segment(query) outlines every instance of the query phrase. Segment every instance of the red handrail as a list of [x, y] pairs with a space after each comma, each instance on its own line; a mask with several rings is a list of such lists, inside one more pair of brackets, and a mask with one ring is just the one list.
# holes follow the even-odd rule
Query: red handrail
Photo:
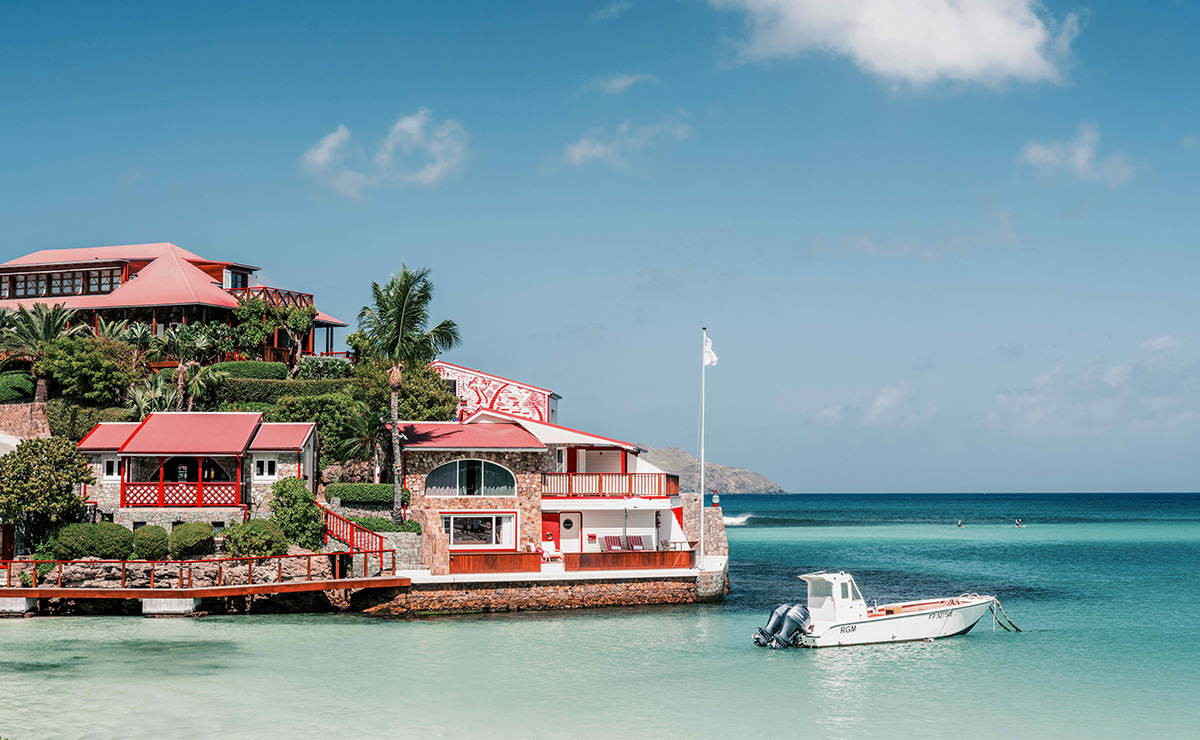
[[[360, 551], [367, 555], [383, 551], [385, 539], [382, 535], [365, 528], [335, 513], [314, 500], [315, 504], [324, 512], [324, 543], [332, 538], [350, 547], [352, 551]], [[383, 560], [381, 555], [380, 565], [381, 571], [383, 567]]]
[[[334, 580], [342, 579], [337, 553], [308, 553], [295, 555], [255, 556], [186, 560], [12, 560], [0, 561], [6, 575], [5, 586], [0, 586], [0, 594], [6, 588], [25, 588], [20, 585], [14, 585], [12, 578], [14, 564], [19, 568], [28, 566], [32, 575], [30, 587], [36, 587], [39, 578], [38, 566], [44, 564], [57, 565], [57, 586], [61, 587], [63, 566], [96, 566], [110, 564], [121, 564], [121, 588], [125, 587], [126, 573], [129, 566], [150, 566], [150, 588], [154, 587], [155, 568], [163, 564], [177, 566], [179, 588], [184, 588], [184, 573], [186, 568], [186, 580], [190, 585], [192, 578], [192, 567], [199, 565], [218, 565], [218, 581], [224, 586], [224, 567], [226, 563], [236, 564], [251, 561], [247, 574], [249, 582], [253, 583], [254, 567], [262, 561], [277, 560], [277, 582], [283, 583], [283, 564], [284, 560], [305, 558], [307, 566], [305, 580], [312, 581], [311, 559], [315, 557], [334, 557]], [[362, 552], [368, 556], [379, 555], [381, 573], [385, 554], [391, 553], [391, 571], [395, 574], [395, 549], [382, 549]]]

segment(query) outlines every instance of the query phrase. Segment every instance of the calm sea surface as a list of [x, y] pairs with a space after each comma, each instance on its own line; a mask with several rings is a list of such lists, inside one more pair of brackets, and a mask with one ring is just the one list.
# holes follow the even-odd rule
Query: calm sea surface
[[[1002, 495], [723, 496], [731, 543], [733, 592], [724, 604], [388, 621], [345, 615], [225, 617], [174, 620], [106, 617], [0, 620], [0, 737], [18, 740], [61, 738], [243, 738], [558, 737], [616, 739], [655, 737], [955, 738], [962, 737], [1196, 737], [1200, 730], [1200, 495]], [[1007, 633], [984, 621], [967, 636], [932, 642], [822, 650], [771, 651], [752, 647], [749, 638], [775, 604], [804, 596], [795, 574], [820, 568], [852, 571], [869, 602], [979, 592], [996, 594], [1023, 633]]]

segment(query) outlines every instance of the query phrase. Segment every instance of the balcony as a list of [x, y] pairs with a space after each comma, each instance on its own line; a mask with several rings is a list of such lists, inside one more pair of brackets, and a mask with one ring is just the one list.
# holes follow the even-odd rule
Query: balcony
[[677, 475], [661, 473], [542, 473], [542, 497], [668, 497], [679, 494], [679, 480]]
[[313, 295], [304, 293], [263, 286], [253, 286], [242, 288], [230, 288], [226, 291], [240, 300], [244, 298], [256, 298], [261, 300], [269, 306], [296, 307], [313, 307]]
[[121, 507], [231, 507], [240, 505], [239, 484], [234, 482], [143, 482], [121, 481]]

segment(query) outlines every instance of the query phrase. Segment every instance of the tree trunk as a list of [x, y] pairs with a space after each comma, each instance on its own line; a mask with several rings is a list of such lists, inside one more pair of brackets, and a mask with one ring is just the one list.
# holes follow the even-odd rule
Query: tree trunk
[[398, 397], [401, 385], [401, 374], [400, 365], [393, 367], [389, 377], [390, 397], [391, 440], [392, 446], [393, 462], [394, 503], [392, 518], [394, 522], [399, 523], [403, 520], [403, 489], [404, 485], [401, 461], [398, 420]]
[[181, 362], [176, 368], [175, 372], [177, 391], [176, 410], [181, 413], [184, 409], [184, 401], [186, 394], [186, 368]]
[[47, 379], [43, 376], [39, 375], [36, 378], [36, 382], [34, 400], [35, 403], [46, 403], [48, 399]]

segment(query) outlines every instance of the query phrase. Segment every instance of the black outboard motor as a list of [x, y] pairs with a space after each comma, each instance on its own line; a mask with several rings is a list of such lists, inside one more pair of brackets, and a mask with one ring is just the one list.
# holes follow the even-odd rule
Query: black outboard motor
[[805, 606], [797, 604], [789, 608], [784, 616], [783, 623], [779, 630], [774, 634], [770, 642], [770, 647], [776, 649], [790, 647], [798, 647], [800, 643], [800, 636], [811, 622], [810, 614]]
[[786, 615], [791, 606], [787, 603], [778, 605], [771, 614], [766, 625], [758, 629], [753, 638], [755, 644], [761, 647], [765, 647], [770, 644], [774, 636], [779, 630], [783, 624]]

